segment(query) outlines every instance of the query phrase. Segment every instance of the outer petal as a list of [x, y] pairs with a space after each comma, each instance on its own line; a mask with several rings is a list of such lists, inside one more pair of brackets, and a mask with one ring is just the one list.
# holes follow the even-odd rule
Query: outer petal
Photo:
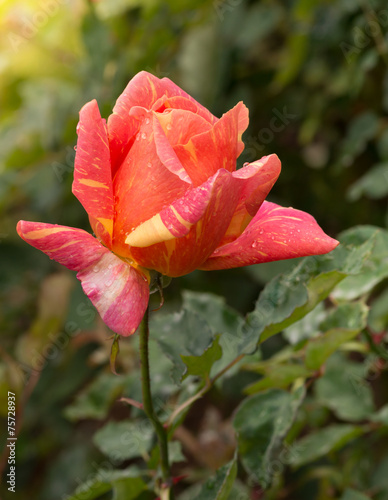
[[73, 185], [72, 190], [74, 194], [79, 200], [89, 215], [94, 230], [106, 245], [110, 247], [113, 228], [114, 207], [109, 145], [105, 120], [101, 119], [97, 103], [94, 99], [80, 110], [80, 120], [77, 128], [78, 136]]
[[207, 261], [200, 268], [204, 270], [215, 270], [246, 266], [266, 262], [327, 253], [334, 249], [339, 243], [325, 234], [312, 216], [304, 212], [290, 208], [285, 208], [270, 202], [264, 202], [256, 215], [239, 238], [232, 242], [216, 249]]
[[164, 96], [168, 98], [179, 97], [183, 97], [195, 104], [198, 114], [213, 124], [217, 119], [205, 108], [171, 81], [167, 78], [159, 79], [151, 74], [143, 71], [135, 76], [129, 83], [123, 93], [117, 101], [112, 114], [108, 120], [109, 137], [111, 146], [112, 164], [114, 173], [125, 157], [129, 149], [131, 139], [138, 129], [139, 123], [135, 116], [130, 115], [130, 111], [133, 106], [141, 106], [150, 110], [159, 99]]
[[174, 149], [178, 157], [195, 186], [200, 185], [221, 168], [223, 168], [231, 172], [236, 169], [236, 160], [244, 147], [241, 137], [248, 124], [248, 111], [244, 104], [240, 102], [231, 110], [223, 115], [215, 124], [213, 128], [191, 138], [187, 144], [176, 146]]
[[[144, 267], [153, 269], [172, 277], [184, 275], [196, 269], [204, 262], [217, 246], [229, 224], [239, 198], [241, 184], [227, 171], [222, 169], [201, 186], [188, 192], [182, 199], [160, 212], [159, 217], [147, 222], [148, 228], [144, 227], [144, 234], [134, 232], [133, 240], [138, 237], [136, 244], [141, 244], [141, 237], [148, 238], [156, 238], [165, 239], [165, 241], [145, 247], [130, 247], [131, 254], [134, 260]], [[173, 235], [174, 239], [168, 239]]]
[[134, 144], [116, 176], [114, 182], [116, 205], [116, 215], [114, 229], [113, 250], [120, 255], [130, 257], [129, 248], [125, 243], [126, 236], [140, 224], [149, 219], [183, 195], [191, 185], [190, 180], [167, 140], [158, 120], [153, 112], [149, 112], [143, 122]]
[[126, 336], [135, 332], [143, 316], [148, 303], [149, 289], [147, 279], [133, 267], [116, 256], [88, 233], [79, 229], [49, 224], [20, 221], [17, 227], [18, 233], [26, 242], [45, 253], [51, 258], [73, 270], [78, 271], [77, 277], [81, 282], [83, 289], [94, 305], [109, 328], [119, 334]]
[[244, 184], [240, 198], [231, 222], [219, 246], [221, 246], [234, 240], [243, 232], [258, 210], [270, 191], [279, 176], [281, 168], [281, 164], [278, 156], [274, 154], [262, 158], [248, 165], [233, 173], [233, 176]]

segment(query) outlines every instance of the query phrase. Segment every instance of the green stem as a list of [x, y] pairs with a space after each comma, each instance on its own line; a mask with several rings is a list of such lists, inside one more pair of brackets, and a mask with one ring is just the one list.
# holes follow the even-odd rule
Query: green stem
[[143, 401], [143, 408], [153, 426], [157, 436], [160, 453], [161, 468], [165, 494], [163, 498], [173, 500], [173, 494], [170, 489], [172, 483], [170, 475], [170, 470], [168, 452], [168, 442], [166, 430], [156, 415], [153, 405], [151, 393], [149, 362], [149, 351], [148, 347], [149, 335], [149, 307], [148, 307], [141, 322], [139, 327], [140, 349], [141, 373], [141, 377]]

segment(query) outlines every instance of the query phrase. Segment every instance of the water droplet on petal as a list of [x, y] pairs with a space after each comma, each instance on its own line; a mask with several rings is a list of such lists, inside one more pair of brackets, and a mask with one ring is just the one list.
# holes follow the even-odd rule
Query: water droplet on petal
[[271, 240], [274, 240], [276, 238], [273, 236], [271, 236]]
[[136, 140], [139, 141], [140, 140], [140, 136], [139, 133], [136, 137]]
[[300, 229], [297, 229], [297, 232], [300, 233]]
[[257, 241], [254, 241], [251, 246], [254, 248], [256, 248], [258, 243]]
[[244, 162], [243, 167], [245, 167], [249, 165], [249, 162]]
[[264, 233], [264, 229], [260, 229], [259, 232], [259, 234], [263, 234]]
[[146, 118], [145, 121], [146, 124], [149, 124], [150, 123], [150, 119], [148, 118]]
[[143, 139], [146, 139], [146, 134], [143, 132], [141, 135], [142, 140]]
[[77, 151], [77, 146], [74, 146], [74, 151]]
[[152, 167], [152, 163], [150, 162], [148, 162], [147, 165], [148, 168], [151, 168]]
[[97, 273], [97, 271], [98, 273], [100, 269], [98, 265], [97, 265], [93, 267], [93, 271]]
[[166, 126], [167, 130], [171, 130], [172, 129], [172, 125], [170, 124], [171, 123], [167, 124], [167, 128]]

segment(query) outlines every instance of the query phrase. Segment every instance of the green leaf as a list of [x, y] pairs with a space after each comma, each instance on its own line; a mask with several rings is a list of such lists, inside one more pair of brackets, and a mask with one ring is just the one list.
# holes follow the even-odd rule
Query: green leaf
[[357, 245], [352, 244], [348, 246], [341, 245], [329, 254], [317, 257], [310, 257], [301, 261], [291, 272], [273, 279], [264, 289], [260, 295], [253, 312], [248, 315], [245, 323], [240, 333], [241, 343], [239, 347], [240, 352], [249, 353], [254, 351], [258, 342], [262, 342], [291, 325], [305, 316], [316, 307], [316, 305], [327, 297], [337, 285], [349, 275], [358, 273], [362, 267], [364, 262], [371, 253], [375, 239], [371, 234], [369, 239], [364, 240]]
[[331, 409], [338, 418], [349, 421], [355, 421], [362, 420], [369, 417], [373, 413], [374, 409], [373, 398], [371, 389], [364, 379], [367, 373], [366, 367], [359, 363], [348, 360], [343, 354], [338, 352], [328, 360], [325, 373], [315, 384], [315, 390], [317, 401], [322, 405]]
[[238, 347], [240, 340], [237, 333], [241, 328], [244, 322], [242, 316], [232, 308], [227, 305], [224, 298], [210, 293], [201, 293], [189, 291], [183, 291], [183, 308], [194, 312], [201, 316], [202, 319], [205, 320], [212, 331], [214, 336], [221, 334], [219, 341], [222, 351], [222, 358], [214, 363], [212, 371], [218, 372], [228, 364], [239, 354]]
[[209, 375], [211, 370], [214, 363], [221, 358], [222, 354], [222, 350], [219, 344], [219, 334], [214, 340], [210, 346], [206, 349], [202, 355], [198, 356], [187, 356], [181, 355], [181, 358], [187, 368], [186, 372], [184, 374], [184, 378], [190, 375], [200, 377], [206, 380], [209, 379]]
[[328, 331], [320, 337], [311, 340], [307, 345], [305, 363], [307, 368], [311, 370], [318, 370], [335, 351], [344, 343], [352, 339], [358, 334], [360, 330], [352, 330], [341, 328], [335, 328]]
[[184, 377], [187, 368], [180, 356], [202, 356], [207, 349], [212, 345], [214, 339], [212, 331], [206, 321], [198, 313], [185, 309], [179, 313], [157, 317], [151, 321], [151, 336], [156, 339], [165, 355], [172, 361], [173, 365], [171, 375], [174, 382], [179, 385]]
[[370, 306], [370, 310], [368, 318], [368, 326], [375, 332], [380, 332], [388, 329], [388, 288], [382, 292], [380, 296], [375, 299]]
[[323, 303], [321, 302], [310, 312], [300, 320], [291, 325], [283, 331], [282, 335], [290, 344], [294, 345], [299, 343], [300, 341], [314, 337], [318, 335], [320, 331], [319, 325], [325, 317], [326, 313], [325, 308]]
[[258, 367], [257, 371], [265, 376], [257, 382], [251, 384], [244, 389], [245, 394], [254, 394], [263, 390], [273, 388], [286, 388], [298, 378], [307, 378], [312, 374], [311, 370], [300, 364], [295, 363], [285, 364], [274, 363], [264, 364], [261, 369]]
[[350, 187], [347, 193], [348, 199], [351, 201], [355, 201], [361, 198], [363, 195], [371, 199], [379, 199], [385, 197], [388, 193], [388, 161], [374, 166], [365, 174], [354, 183]]
[[130, 421], [110, 422], [100, 429], [94, 436], [93, 441], [100, 451], [110, 458], [116, 461], [123, 461], [132, 458], [146, 455], [151, 446], [153, 437], [153, 431], [150, 423], [145, 418], [144, 421], [138, 422]]
[[351, 164], [356, 157], [363, 152], [369, 140], [371, 140], [376, 134], [378, 127], [378, 117], [375, 113], [368, 111], [357, 116], [350, 124], [347, 132], [347, 136], [343, 142], [341, 158], [341, 162], [347, 166]]
[[105, 418], [111, 405], [116, 398], [120, 395], [130, 379], [127, 377], [116, 377], [109, 373], [101, 373], [95, 378], [93, 382], [82, 391], [75, 399], [71, 405], [67, 406], [64, 412], [67, 418], [74, 421], [84, 419], [96, 419], [101, 420]]
[[133, 500], [137, 499], [139, 494], [147, 489], [147, 487], [143, 480], [139, 476], [134, 478], [128, 478], [118, 479], [112, 482], [113, 486], [113, 500]]
[[291, 426], [305, 395], [304, 387], [300, 387], [296, 392], [290, 393], [275, 389], [255, 395], [243, 401], [236, 412], [233, 424], [237, 433], [239, 455], [244, 466], [248, 473], [255, 475], [257, 481], [264, 486], [269, 484], [271, 480], [271, 462], [276, 459], [277, 454], [281, 451], [281, 442]]
[[237, 461], [235, 456], [232, 461], [218, 469], [215, 475], [204, 484], [198, 496], [195, 497], [196, 500], [227, 500], [232, 489], [237, 473]]
[[356, 336], [366, 325], [368, 311], [368, 307], [362, 302], [350, 303], [340, 304], [337, 308], [330, 312], [325, 320], [320, 324], [320, 328], [324, 330], [329, 329], [323, 335], [309, 340], [306, 347], [306, 354], [305, 361], [306, 367], [312, 370], [318, 370], [326, 361], [343, 343], [347, 342]]
[[290, 464], [295, 467], [310, 463], [315, 460], [326, 455], [331, 452], [341, 448], [350, 441], [362, 434], [363, 432], [362, 428], [353, 425], [343, 424], [333, 424], [306, 436], [297, 441], [294, 445], [296, 452], [290, 457]]
[[147, 489], [147, 487], [143, 480], [139, 477], [139, 470], [133, 466], [123, 470], [112, 470], [100, 469], [96, 471], [95, 475], [84, 483], [78, 486], [73, 496], [67, 498], [67, 500], [92, 500], [96, 499], [113, 488], [114, 492], [113, 500], [131, 500], [136, 498], [139, 493]]
[[384, 426], [388, 426], [388, 404], [386, 404], [370, 417], [370, 420], [373, 422], [380, 423], [384, 425]]
[[372, 248], [369, 258], [364, 260], [361, 267], [360, 272], [353, 276], [349, 276], [344, 279], [342, 283], [338, 285], [333, 293], [333, 298], [340, 299], [352, 300], [365, 294], [372, 290], [375, 285], [388, 276], [388, 261], [387, 257], [388, 237], [388, 231], [372, 226], [358, 226], [360, 227], [350, 229], [341, 234], [341, 238], [346, 244], [359, 245], [367, 244], [374, 237], [375, 243]]
[[350, 489], [346, 489], [340, 500], [370, 500], [370, 497], [363, 494], [363, 493], [355, 491], [356, 490]]

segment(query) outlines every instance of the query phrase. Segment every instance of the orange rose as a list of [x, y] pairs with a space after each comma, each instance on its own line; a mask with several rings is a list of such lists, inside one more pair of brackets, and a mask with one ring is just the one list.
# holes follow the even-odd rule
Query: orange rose
[[70, 269], [77, 271], [84, 290], [108, 326], [121, 335], [133, 334], [142, 319], [148, 303], [149, 289], [149, 268], [172, 277], [184, 275], [198, 268], [207, 270], [222, 269], [329, 252], [339, 243], [327, 236], [309, 214], [263, 201], [280, 173], [280, 162], [276, 155], [264, 157], [236, 171], [236, 160], [244, 148], [241, 137], [248, 124], [248, 111], [242, 102], [218, 119], [167, 78], [160, 79], [142, 71], [132, 79], [118, 100], [107, 123], [101, 118], [96, 100], [85, 105], [80, 113], [73, 191], [87, 212], [96, 238], [83, 230], [50, 224], [20, 221], [17, 230], [23, 239]]

